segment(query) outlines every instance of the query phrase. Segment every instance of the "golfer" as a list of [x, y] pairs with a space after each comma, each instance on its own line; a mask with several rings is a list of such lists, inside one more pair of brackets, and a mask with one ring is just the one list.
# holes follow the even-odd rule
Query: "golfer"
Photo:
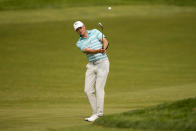
[[[96, 29], [88, 30], [87, 31], [85, 25], [80, 21], [78, 21], [73, 24], [75, 30], [79, 35], [80, 37], [76, 44], [79, 49], [86, 54], [87, 57], [89, 62], [86, 66], [87, 70], [86, 69], [85, 80], [85, 90], [84, 90], [87, 96], [92, 109], [92, 114], [89, 118], [85, 118], [86, 121], [90, 121], [90, 122], [94, 121], [105, 113], [103, 112], [104, 104], [104, 89], [109, 71], [109, 62], [108, 58], [106, 54], [106, 50], [108, 45], [108, 42], [104, 35], [102, 37], [102, 33], [98, 30]], [[96, 97], [95, 94], [95, 90], [96, 92]]]

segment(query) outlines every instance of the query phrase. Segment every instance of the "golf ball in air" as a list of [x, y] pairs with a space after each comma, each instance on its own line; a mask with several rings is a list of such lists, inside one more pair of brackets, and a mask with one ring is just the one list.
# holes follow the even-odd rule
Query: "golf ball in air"
[[111, 10], [113, 8], [109, 7], [108, 6], [108, 10]]

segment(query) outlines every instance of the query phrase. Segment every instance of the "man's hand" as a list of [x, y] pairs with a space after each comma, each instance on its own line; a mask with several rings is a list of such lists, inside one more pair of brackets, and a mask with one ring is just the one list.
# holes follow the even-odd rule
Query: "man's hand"
[[101, 48], [97, 50], [99, 54], [100, 53], [105, 54], [106, 52], [106, 50]]

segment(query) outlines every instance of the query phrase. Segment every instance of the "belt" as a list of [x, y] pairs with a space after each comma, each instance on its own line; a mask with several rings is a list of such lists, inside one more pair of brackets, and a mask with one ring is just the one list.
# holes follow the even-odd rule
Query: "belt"
[[107, 60], [109, 59], [107, 58], [103, 58], [105, 59], [101, 59], [96, 61], [89, 62], [95, 65]]

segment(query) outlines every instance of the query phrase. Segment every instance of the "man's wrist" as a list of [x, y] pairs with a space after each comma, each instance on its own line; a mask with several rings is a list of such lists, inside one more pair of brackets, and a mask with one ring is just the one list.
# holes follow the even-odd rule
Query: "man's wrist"
[[97, 48], [96, 53], [100, 53], [101, 52], [99, 48], [98, 50]]

